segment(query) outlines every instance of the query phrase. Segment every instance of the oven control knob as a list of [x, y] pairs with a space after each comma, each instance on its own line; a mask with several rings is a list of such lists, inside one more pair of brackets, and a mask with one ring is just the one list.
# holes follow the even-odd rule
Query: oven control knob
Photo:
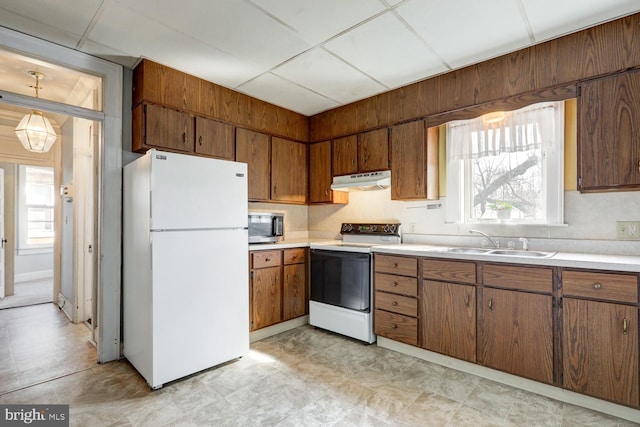
[[371, 225], [370, 228], [371, 231], [373, 232], [377, 231], [377, 226], [375, 225]]
[[343, 232], [351, 232], [353, 229], [353, 225], [351, 224], [345, 224], [347, 223], [343, 224], [342, 229]]
[[394, 233], [396, 230], [396, 226], [394, 225], [390, 225], [389, 228], [390, 233]]
[[386, 224], [383, 229], [383, 230], [385, 233], [389, 233], [389, 226], [390, 225]]

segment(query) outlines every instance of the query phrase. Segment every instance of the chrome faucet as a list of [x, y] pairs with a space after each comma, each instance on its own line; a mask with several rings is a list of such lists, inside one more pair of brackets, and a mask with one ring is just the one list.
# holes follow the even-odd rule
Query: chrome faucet
[[529, 242], [527, 238], [521, 237], [519, 239], [522, 243], [522, 249], [525, 251], [529, 250], [528, 249]]
[[470, 233], [476, 233], [481, 235], [488, 239], [493, 246], [495, 247], [493, 248], [500, 248], [500, 243], [495, 241], [487, 234], [483, 232], [476, 230], [470, 230]]

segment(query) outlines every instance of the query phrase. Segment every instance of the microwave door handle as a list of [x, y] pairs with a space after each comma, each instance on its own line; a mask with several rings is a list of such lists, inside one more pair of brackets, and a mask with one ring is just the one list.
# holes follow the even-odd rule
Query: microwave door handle
[[273, 236], [277, 236], [278, 234], [277, 235], [278, 228], [277, 217], [273, 216], [271, 220], [272, 221], [271, 234]]

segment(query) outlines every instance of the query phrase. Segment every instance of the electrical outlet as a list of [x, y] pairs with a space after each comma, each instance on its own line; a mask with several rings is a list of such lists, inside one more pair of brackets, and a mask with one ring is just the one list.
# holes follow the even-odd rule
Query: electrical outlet
[[640, 240], [640, 221], [616, 221], [616, 235], [617, 239], [632, 240]]

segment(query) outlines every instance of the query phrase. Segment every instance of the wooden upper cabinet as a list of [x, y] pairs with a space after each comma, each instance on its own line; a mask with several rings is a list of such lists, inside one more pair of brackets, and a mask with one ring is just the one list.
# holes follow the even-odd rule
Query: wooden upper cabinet
[[307, 199], [307, 145], [300, 143], [276, 137], [272, 137], [271, 146], [271, 200], [274, 201], [296, 204], [305, 204]]
[[357, 156], [358, 158], [357, 143], [358, 139], [356, 134], [346, 137], [335, 139], [333, 142], [333, 175], [336, 176], [358, 173]]
[[386, 128], [376, 130], [359, 134], [358, 137], [358, 172], [369, 172], [389, 169], [389, 152], [388, 129]]
[[580, 191], [617, 190], [627, 190], [640, 187], [640, 71], [635, 70], [613, 76], [596, 79], [581, 84], [578, 99], [578, 187]]
[[217, 121], [201, 117], [195, 117], [195, 152], [201, 154], [227, 160], [235, 160], [234, 126]]
[[194, 121], [191, 114], [152, 104], [141, 104], [133, 109], [132, 124], [132, 151], [143, 152], [151, 148], [157, 148], [166, 149], [171, 151], [194, 152]]
[[332, 176], [331, 166], [332, 164], [332, 145], [330, 140], [309, 145], [309, 163], [310, 167], [309, 174], [309, 203], [348, 203], [348, 193], [344, 192], [335, 192], [331, 190]]
[[236, 161], [243, 162], [248, 164], [248, 195], [249, 201], [269, 201], [270, 197], [270, 138], [268, 135], [240, 128], [236, 129]]
[[416, 199], [438, 199], [438, 128], [427, 128], [424, 119], [392, 127], [390, 139], [391, 177], [392, 182], [391, 189], [391, 198], [395, 200]]
[[389, 166], [388, 129], [386, 128], [340, 138], [333, 140], [333, 175], [336, 176], [367, 172], [383, 170], [387, 170]]
[[146, 101], [173, 107], [177, 109], [195, 112], [198, 108], [200, 85], [200, 79], [182, 72], [148, 60], [143, 60], [135, 69], [133, 81], [133, 106]]

